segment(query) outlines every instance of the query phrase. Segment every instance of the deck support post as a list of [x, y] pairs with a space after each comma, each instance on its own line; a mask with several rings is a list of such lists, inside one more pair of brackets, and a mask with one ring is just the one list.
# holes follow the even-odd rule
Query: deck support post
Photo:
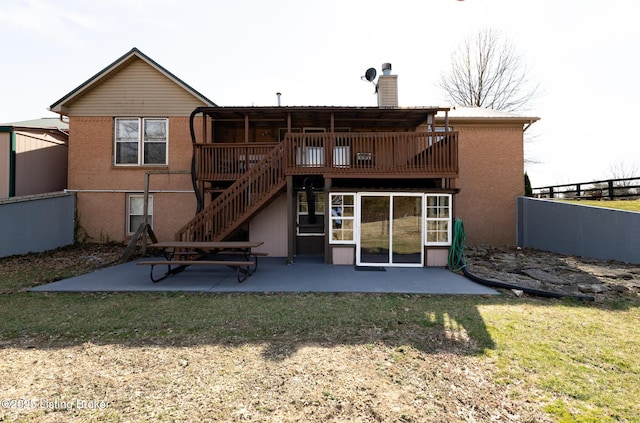
[[332, 257], [332, 252], [330, 246], [330, 225], [331, 205], [330, 192], [332, 184], [332, 178], [325, 178], [324, 183], [325, 202], [324, 209], [325, 210], [324, 217], [325, 238], [324, 243], [324, 260], [325, 264], [330, 264], [333, 262]]
[[295, 250], [295, 237], [296, 211], [294, 208], [293, 175], [287, 175], [286, 178], [287, 204], [287, 252], [288, 250], [286, 264], [292, 264]]

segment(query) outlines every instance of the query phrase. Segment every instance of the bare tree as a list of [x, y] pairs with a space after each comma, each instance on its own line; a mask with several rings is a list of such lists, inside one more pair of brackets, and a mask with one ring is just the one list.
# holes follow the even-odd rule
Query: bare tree
[[502, 35], [491, 29], [480, 30], [475, 36], [464, 42], [452, 55], [451, 67], [448, 72], [442, 72], [440, 86], [454, 105], [460, 106], [481, 107], [510, 112], [523, 109], [535, 94], [538, 88], [537, 84], [532, 86], [527, 79], [527, 71], [515, 49]]
[[623, 196], [633, 196], [638, 194], [638, 189], [635, 188], [640, 180], [640, 174], [637, 163], [632, 161], [620, 161], [610, 165], [610, 174], [613, 179], [627, 179], [625, 180], [618, 180], [613, 183], [617, 194]]
[[619, 161], [610, 165], [610, 171], [611, 177], [615, 179], [636, 178], [636, 177], [640, 178], [640, 172], [637, 163], [633, 162]]

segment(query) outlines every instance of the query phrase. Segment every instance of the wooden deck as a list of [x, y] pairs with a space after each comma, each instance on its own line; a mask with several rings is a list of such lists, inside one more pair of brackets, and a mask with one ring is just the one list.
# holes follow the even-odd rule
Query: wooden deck
[[[382, 177], [389, 178], [399, 178], [419, 176], [423, 178], [449, 178], [458, 177], [458, 141], [456, 132], [377, 132], [375, 133], [289, 133], [281, 144], [284, 150], [282, 164], [285, 168], [285, 175], [299, 175], [312, 174], [335, 178], [359, 177], [370, 178]], [[196, 178], [200, 181], [232, 181], [237, 179], [265, 158], [279, 143], [226, 143], [204, 144], [200, 143], [195, 145], [196, 159]]]

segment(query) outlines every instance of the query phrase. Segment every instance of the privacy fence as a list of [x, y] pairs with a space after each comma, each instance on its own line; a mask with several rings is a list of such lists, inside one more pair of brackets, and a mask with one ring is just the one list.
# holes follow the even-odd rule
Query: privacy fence
[[523, 197], [519, 197], [517, 201], [517, 245], [569, 255], [600, 259], [610, 259], [624, 262], [640, 264], [640, 213], [596, 207], [586, 206], [574, 203]]
[[5, 199], [0, 200], [0, 257], [36, 252], [40, 252], [72, 244], [74, 240], [75, 195], [68, 193], [53, 193], [47, 194]]

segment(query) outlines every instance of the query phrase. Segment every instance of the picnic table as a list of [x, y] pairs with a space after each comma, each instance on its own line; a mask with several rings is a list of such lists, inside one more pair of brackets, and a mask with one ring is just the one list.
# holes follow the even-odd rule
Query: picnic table
[[[137, 265], [151, 265], [150, 278], [154, 283], [164, 279], [171, 275], [181, 272], [192, 265], [228, 266], [236, 269], [238, 282], [242, 282], [249, 276], [257, 270], [258, 256], [264, 256], [268, 254], [252, 251], [253, 249], [263, 245], [263, 241], [229, 241], [207, 242], [175, 241], [165, 241], [148, 245], [149, 249], [161, 250], [163, 260], [155, 260], [139, 261]], [[159, 265], [167, 265], [167, 272], [160, 277], [154, 277], [154, 267]]]

